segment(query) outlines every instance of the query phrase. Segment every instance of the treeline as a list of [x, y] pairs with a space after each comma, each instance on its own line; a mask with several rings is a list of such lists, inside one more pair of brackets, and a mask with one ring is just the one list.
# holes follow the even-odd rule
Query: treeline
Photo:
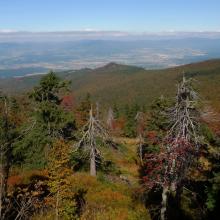
[[[1, 174], [0, 187], [0, 219], [80, 219], [84, 215], [88, 219], [92, 219], [90, 209], [86, 208], [86, 200], [87, 188], [80, 186], [81, 179], [76, 177], [76, 173], [83, 170], [92, 176], [97, 176], [97, 172], [101, 172], [105, 175], [110, 173], [114, 176], [121, 177], [120, 172], [112, 161], [107, 160], [104, 155], [105, 149], [112, 149], [120, 154], [123, 149], [117, 138], [136, 138], [137, 144], [133, 146], [137, 153], [136, 163], [139, 167], [139, 185], [134, 193], [132, 200], [141, 202], [149, 212], [152, 219], [217, 219], [219, 214], [220, 178], [219, 156], [220, 150], [220, 137], [217, 130], [211, 130], [201, 115], [203, 106], [194, 88], [191, 80], [183, 78], [178, 87], [176, 98], [166, 98], [162, 96], [153, 102], [150, 109], [137, 104], [124, 106], [115, 104], [103, 110], [101, 103], [95, 102], [89, 94], [77, 103], [70, 89], [70, 82], [61, 80], [52, 71], [42, 78], [38, 86], [22, 97], [9, 97], [2, 93], [0, 99], [0, 170]], [[29, 176], [27, 183], [20, 181], [18, 174], [24, 170], [39, 170]], [[123, 219], [144, 219], [148, 216], [136, 216], [132, 213]], [[125, 182], [129, 180], [122, 178]]]

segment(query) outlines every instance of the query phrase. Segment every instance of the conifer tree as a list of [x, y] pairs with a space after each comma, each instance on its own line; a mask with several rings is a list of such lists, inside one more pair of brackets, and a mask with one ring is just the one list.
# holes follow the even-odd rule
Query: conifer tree
[[[70, 82], [63, 81], [58, 77], [51, 71], [45, 76], [41, 80], [39, 86], [35, 87], [33, 91], [30, 95], [36, 105], [36, 110], [35, 115], [38, 121], [43, 127], [47, 132], [50, 137], [56, 137], [65, 136], [64, 132], [66, 125], [70, 125], [71, 121], [70, 116], [62, 109], [61, 104], [62, 100], [62, 96], [64, 92], [68, 90], [68, 86]], [[74, 121], [72, 118], [72, 124]]]
[[113, 111], [115, 119], [118, 119], [120, 115], [120, 112], [118, 106], [117, 107], [116, 102], [113, 106]]
[[14, 158], [13, 152], [14, 148], [14, 146], [19, 139], [24, 135], [27, 133], [24, 130], [22, 135], [19, 131], [20, 124], [19, 117], [19, 109], [15, 108], [17, 104], [15, 100], [4, 95], [0, 95], [0, 219], [5, 219], [6, 214], [8, 210], [6, 208], [6, 203], [8, 180], [10, 169], [13, 164]]
[[7, 181], [9, 173], [10, 162], [12, 155], [12, 140], [14, 135], [14, 131], [13, 126], [10, 122], [10, 118], [9, 120], [10, 115], [7, 97], [3, 96], [1, 98], [1, 105], [0, 126], [0, 218], [4, 217], [3, 216], [3, 209], [5, 204], [5, 200], [7, 191]]
[[125, 136], [130, 137], [136, 137], [136, 125], [135, 118], [137, 114], [140, 109], [140, 107], [136, 104], [129, 107], [127, 104], [125, 107], [125, 113], [126, 121], [124, 130]]
[[75, 193], [72, 189], [71, 185], [70, 178], [73, 174], [73, 172], [70, 166], [69, 158], [71, 149], [69, 145], [62, 140], [60, 140], [53, 144], [53, 145], [49, 152], [49, 159], [48, 163], [49, 179], [48, 184], [53, 197], [49, 199], [50, 203], [51, 203], [55, 210], [55, 215], [57, 220], [60, 219], [65, 219], [69, 220], [76, 219], [76, 204], [74, 199]]
[[80, 128], [85, 125], [89, 116], [89, 112], [91, 107], [91, 97], [89, 93], [87, 93], [86, 97], [80, 102], [78, 108], [76, 110], [76, 117], [77, 127]]
[[154, 100], [150, 108], [150, 118], [148, 121], [147, 126], [147, 130], [150, 131], [155, 131], [159, 133], [163, 133], [167, 131], [169, 123], [168, 124], [167, 110], [170, 106], [169, 100], [167, 99], [163, 96], [160, 97]]
[[32, 102], [33, 107], [33, 111], [31, 114], [32, 119], [36, 122], [34, 129], [21, 141], [17, 147], [17, 152], [23, 152], [23, 159], [26, 164], [31, 167], [40, 168], [45, 167], [47, 160], [46, 156], [47, 152], [54, 141], [59, 138], [68, 139], [73, 137], [73, 132], [75, 129], [75, 121], [72, 113], [66, 111], [61, 104], [65, 93], [68, 92], [68, 87], [70, 82], [63, 81], [52, 72], [49, 72], [48, 74], [42, 77], [38, 86], [34, 87], [33, 91], [30, 94], [30, 99]]

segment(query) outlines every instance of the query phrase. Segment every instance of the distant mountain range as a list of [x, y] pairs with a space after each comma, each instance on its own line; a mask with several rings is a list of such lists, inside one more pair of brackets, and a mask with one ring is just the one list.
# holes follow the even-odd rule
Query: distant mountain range
[[[175, 95], [176, 85], [183, 75], [184, 71], [186, 76], [196, 78], [195, 85], [199, 92], [202, 101], [220, 111], [220, 59], [215, 59], [202, 62], [196, 63], [170, 68], [155, 70], [145, 70], [144, 68], [113, 63], [94, 69], [70, 70], [56, 73], [63, 78], [72, 81], [72, 91], [75, 97], [79, 99], [84, 96], [89, 92], [95, 100], [97, 100], [105, 106], [113, 105], [115, 103], [121, 105], [132, 103], [144, 104], [148, 107], [154, 99], [163, 95], [168, 97], [172, 97]], [[30, 76], [14, 78], [8, 78], [0, 80], [0, 89], [5, 92], [18, 95], [17, 94], [28, 91], [39, 82], [41, 75], [37, 75], [33, 76]]]
[[83, 30], [73, 31], [54, 31], [40, 32], [20, 31], [0, 29], [0, 42], [52, 42], [50, 41], [57, 42], [71, 41], [88, 40], [111, 40], [115, 41], [134, 40], [155, 40], [172, 39], [195, 38], [202, 38], [215, 39], [220, 38], [220, 31], [193, 31], [189, 32], [185, 31], [174, 31], [152, 32], [137, 32], [115, 31], [107, 31], [87, 29]]
[[[74, 40], [70, 37], [71, 33], [64, 36], [69, 36], [67, 39], [61, 35], [62, 40], [59, 40], [58, 34], [55, 34], [56, 38], [49, 41], [49, 39], [44, 37], [36, 36], [30, 41], [23, 37], [17, 39], [17, 41], [3, 41], [1, 37], [4, 35], [0, 33], [0, 78], [15, 76], [21, 76], [40, 73], [46, 73], [50, 68], [57, 71], [73, 69], [76, 70], [83, 68], [95, 68], [100, 67], [110, 62], [114, 62], [125, 65], [133, 65], [149, 69], [154, 69], [172, 67], [189, 63], [203, 61], [209, 59], [220, 58], [220, 34], [218, 35], [213, 33], [196, 35], [192, 33], [191, 38], [189, 33], [184, 35], [177, 35], [153, 36], [149, 35], [133, 36], [122, 34], [111, 33], [116, 37], [111, 40], [101, 37], [104, 39], [85, 40]], [[14, 35], [18, 37], [19, 33], [3, 33], [9, 35], [8, 39], [15, 40], [9, 37]], [[101, 34], [97, 31], [96, 38]], [[86, 33], [91, 37], [91, 32]], [[53, 36], [51, 33], [46, 36]], [[21, 39], [26, 40], [27, 41], [21, 41]]]

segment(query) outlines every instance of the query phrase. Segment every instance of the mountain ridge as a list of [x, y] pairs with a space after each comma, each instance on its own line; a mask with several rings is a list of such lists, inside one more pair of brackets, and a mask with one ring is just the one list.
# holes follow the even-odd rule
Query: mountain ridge
[[[204, 99], [206, 100], [217, 109], [220, 110], [220, 90], [218, 83], [220, 80], [220, 59], [215, 59], [202, 62], [194, 63], [170, 68], [153, 70], [146, 70], [142, 68], [128, 65], [124, 65], [111, 62], [102, 67], [93, 69], [72, 70], [56, 73], [63, 78], [72, 81], [72, 93], [79, 99], [89, 93], [93, 96], [92, 97], [104, 105], [123, 104], [129, 104], [134, 103], [150, 105], [153, 100], [161, 95], [164, 95], [168, 97], [173, 97], [175, 94], [175, 86], [182, 76], [184, 71], [187, 77], [188, 76], [195, 78], [198, 82], [196, 86]], [[5, 92], [16, 94], [26, 92], [31, 89], [38, 83], [41, 77], [40, 75], [36, 76], [29, 76], [22, 78], [12, 79], [14, 78], [0, 80], [0, 89]]]

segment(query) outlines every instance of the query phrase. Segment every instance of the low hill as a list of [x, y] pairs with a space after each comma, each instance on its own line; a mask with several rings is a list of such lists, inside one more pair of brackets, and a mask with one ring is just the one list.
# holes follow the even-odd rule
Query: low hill
[[[121, 104], [130, 103], [135, 103], [150, 105], [153, 99], [162, 95], [167, 96], [174, 96], [177, 87], [175, 86], [182, 76], [184, 71], [185, 75], [187, 75], [196, 79], [195, 85], [199, 91], [202, 99], [213, 105], [216, 109], [220, 110], [220, 59], [216, 59], [214, 60], [210, 60], [203, 62], [185, 65], [172, 68], [153, 70], [145, 70], [145, 69], [133, 66], [121, 65], [114, 63], [110, 63], [100, 68], [94, 69], [84, 69], [76, 71], [67, 71], [56, 73], [61, 76], [61, 77], [72, 81], [72, 88], [73, 92], [78, 99], [89, 92], [97, 100], [106, 105], [111, 105], [115, 103]], [[15, 93], [28, 91], [38, 82], [41, 77], [40, 75], [36, 76], [32, 76], [6, 79], [1, 80], [0, 85], [1, 90], [11, 93]]]

